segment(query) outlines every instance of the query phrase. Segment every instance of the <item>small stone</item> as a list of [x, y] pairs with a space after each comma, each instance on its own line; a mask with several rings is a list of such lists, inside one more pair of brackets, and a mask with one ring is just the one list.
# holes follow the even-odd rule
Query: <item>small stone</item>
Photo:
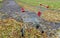
[[41, 32], [44, 33], [44, 31]]

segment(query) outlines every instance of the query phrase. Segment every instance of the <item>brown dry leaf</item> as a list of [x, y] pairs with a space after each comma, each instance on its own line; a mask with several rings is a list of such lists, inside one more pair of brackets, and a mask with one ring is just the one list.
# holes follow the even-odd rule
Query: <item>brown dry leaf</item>
[[49, 10], [45, 10], [47, 11], [44, 11], [44, 14], [43, 12], [41, 18], [43, 18], [43, 19], [48, 21], [51, 22], [60, 22], [60, 13], [53, 11]]

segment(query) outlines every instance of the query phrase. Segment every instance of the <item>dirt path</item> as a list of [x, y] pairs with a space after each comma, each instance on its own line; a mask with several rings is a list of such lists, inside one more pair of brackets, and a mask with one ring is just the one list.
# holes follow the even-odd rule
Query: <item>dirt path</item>
[[[22, 7], [18, 6], [18, 4], [13, 0], [4, 0], [2, 10], [1, 8], [0, 12], [2, 12], [6, 15], [8, 15], [3, 17], [8, 18], [11, 17], [17, 20], [20, 20], [20, 16], [17, 15], [20, 14], [20, 8]], [[17, 12], [17, 13], [16, 14], [16, 12]], [[7, 17], [7, 16], [8, 16], [9, 17]]]
[[[15, 11], [19, 11], [20, 9], [20, 8], [16, 3], [14, 0], [6, 0], [5, 2], [4, 0], [3, 6], [3, 10], [6, 12], [9, 10], [10, 11], [14, 12]], [[6, 10], [4, 10], [4, 9], [5, 9]]]

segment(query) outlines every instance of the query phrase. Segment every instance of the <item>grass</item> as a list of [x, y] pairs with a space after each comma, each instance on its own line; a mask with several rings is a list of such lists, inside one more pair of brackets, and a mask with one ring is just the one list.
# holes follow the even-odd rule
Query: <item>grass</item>
[[1, 3], [3, 0], [0, 0]]
[[0, 0], [0, 7], [1, 9], [2, 5], [3, 0]]
[[0, 3], [0, 9], [2, 7], [2, 3]]
[[41, 4], [48, 5], [52, 8], [50, 9], [59, 9], [60, 7], [59, 3], [60, 5], [60, 0], [17, 0], [15, 1], [20, 2], [30, 5], [35, 6], [39, 6]]

